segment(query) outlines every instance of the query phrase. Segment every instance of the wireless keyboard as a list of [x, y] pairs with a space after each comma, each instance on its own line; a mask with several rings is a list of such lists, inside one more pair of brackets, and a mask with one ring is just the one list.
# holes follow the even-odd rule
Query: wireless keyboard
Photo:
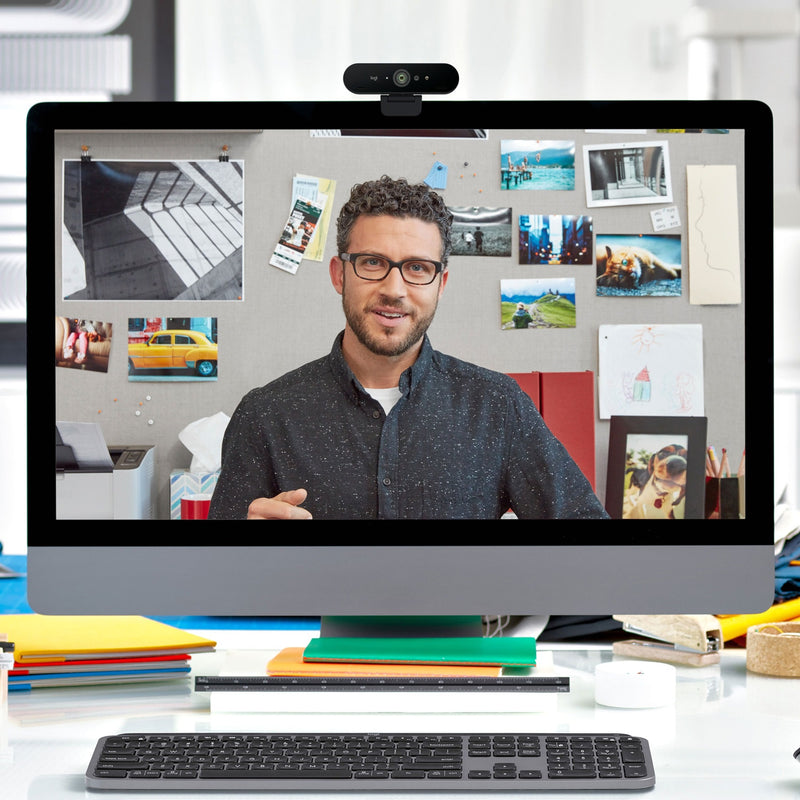
[[482, 792], [499, 791], [645, 789], [656, 783], [648, 742], [642, 738], [619, 734], [264, 734], [245, 733], [183, 734], [132, 733], [100, 738], [86, 773], [86, 787], [105, 790], [204, 791], [402, 791]]

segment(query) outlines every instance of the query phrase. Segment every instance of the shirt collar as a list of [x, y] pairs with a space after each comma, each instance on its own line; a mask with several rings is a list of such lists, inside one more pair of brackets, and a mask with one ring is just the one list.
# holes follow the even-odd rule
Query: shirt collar
[[[344, 330], [337, 335], [329, 356], [329, 363], [334, 376], [344, 391], [356, 404], [366, 393], [346, 362], [342, 350], [342, 343]], [[400, 393], [405, 396], [416, 388], [428, 372], [434, 357], [434, 351], [426, 333], [420, 351], [415, 363], [401, 374], [399, 385]]]

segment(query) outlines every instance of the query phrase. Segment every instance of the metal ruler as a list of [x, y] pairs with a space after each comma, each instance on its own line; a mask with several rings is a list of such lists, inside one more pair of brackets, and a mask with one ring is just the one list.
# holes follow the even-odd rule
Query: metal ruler
[[389, 677], [371, 676], [346, 677], [342, 676], [332, 677], [305, 676], [301, 677], [268, 676], [195, 676], [195, 690], [199, 692], [350, 692], [481, 692], [485, 693], [570, 692], [570, 681], [569, 677], [553, 676], [503, 676], [495, 678], [461, 677]]

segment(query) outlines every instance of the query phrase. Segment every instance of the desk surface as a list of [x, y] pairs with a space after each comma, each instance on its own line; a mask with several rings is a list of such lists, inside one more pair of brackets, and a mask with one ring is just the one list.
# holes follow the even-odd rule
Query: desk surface
[[[610, 647], [540, 646], [544, 657], [551, 658], [557, 673], [571, 678], [571, 689], [548, 710], [534, 713], [384, 714], [315, 714], [312, 694], [302, 694], [303, 712], [288, 714], [221, 714], [209, 712], [209, 695], [193, 692], [193, 680], [150, 686], [34, 690], [10, 695], [6, 717], [0, 720], [0, 794], [7, 800], [60, 800], [64, 798], [111, 795], [86, 794], [82, 776], [98, 737], [123, 731], [397, 731], [624, 732], [650, 739], [658, 783], [647, 795], [660, 798], [710, 798], [776, 800], [800, 797], [800, 765], [791, 756], [800, 745], [800, 680], [771, 678], [747, 672], [744, 650], [725, 650], [720, 666], [701, 668], [679, 667], [676, 705], [660, 709], [624, 710], [595, 705], [593, 671], [598, 663], [613, 659]], [[227, 674], [263, 664], [283, 646], [304, 646], [314, 631], [250, 631], [218, 631], [218, 652], [193, 657], [194, 674]], [[124, 798], [161, 798], [161, 794], [125, 794]], [[629, 797], [638, 793], [602, 793], [602, 798]], [[575, 797], [574, 792], [545, 795]]]

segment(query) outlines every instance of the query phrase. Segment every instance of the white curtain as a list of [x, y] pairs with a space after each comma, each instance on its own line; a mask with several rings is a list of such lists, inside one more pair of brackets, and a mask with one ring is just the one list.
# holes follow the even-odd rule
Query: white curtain
[[271, 0], [178, 0], [177, 31], [178, 99], [303, 100], [355, 99], [343, 86], [342, 75], [348, 64], [360, 62], [418, 61], [451, 63], [459, 72], [462, 81], [450, 99], [555, 99], [580, 95], [584, 0], [313, 0], [296, 3]]

